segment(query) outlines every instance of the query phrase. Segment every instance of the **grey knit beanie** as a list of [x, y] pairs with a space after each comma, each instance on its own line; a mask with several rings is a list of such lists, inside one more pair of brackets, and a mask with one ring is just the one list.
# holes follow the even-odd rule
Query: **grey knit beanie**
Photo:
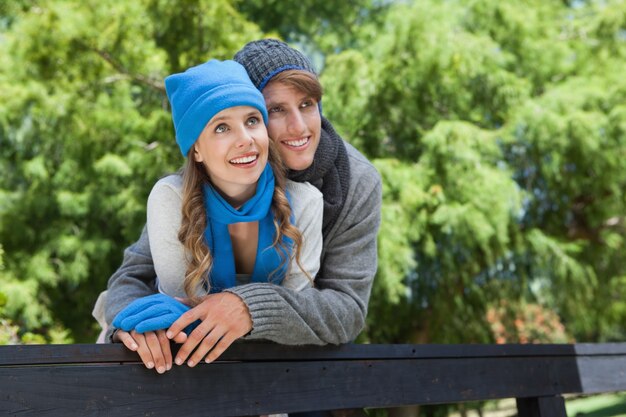
[[239, 52], [234, 55], [234, 60], [244, 66], [250, 78], [256, 87], [261, 91], [274, 76], [281, 72], [288, 70], [303, 70], [312, 73], [317, 76], [317, 74], [308, 58], [296, 49], [292, 48], [282, 41], [274, 39], [263, 39], [247, 43]]

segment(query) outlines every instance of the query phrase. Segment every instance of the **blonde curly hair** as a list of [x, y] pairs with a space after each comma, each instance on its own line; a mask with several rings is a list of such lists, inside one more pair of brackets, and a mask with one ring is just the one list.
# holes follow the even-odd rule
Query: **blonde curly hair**
[[[178, 237], [186, 250], [188, 263], [184, 281], [184, 290], [194, 306], [201, 301], [198, 294], [202, 292], [203, 288], [210, 289], [208, 278], [213, 262], [213, 258], [204, 238], [204, 233], [207, 226], [207, 220], [202, 189], [203, 183], [210, 183], [209, 177], [203, 164], [194, 160], [192, 148], [181, 171], [183, 182], [182, 209], [182, 219]], [[273, 171], [275, 179], [275, 186], [271, 206], [276, 234], [272, 247], [277, 248], [282, 258], [280, 266], [268, 276], [268, 283], [274, 274], [288, 262], [288, 275], [291, 259], [295, 259], [298, 266], [311, 281], [312, 279], [308, 272], [303, 269], [300, 262], [302, 239], [302, 233], [290, 222], [291, 210], [285, 191], [286, 183], [286, 171], [275, 144], [270, 139], [268, 161]], [[287, 257], [288, 249], [283, 241], [282, 236], [290, 238], [293, 243], [291, 255]]]

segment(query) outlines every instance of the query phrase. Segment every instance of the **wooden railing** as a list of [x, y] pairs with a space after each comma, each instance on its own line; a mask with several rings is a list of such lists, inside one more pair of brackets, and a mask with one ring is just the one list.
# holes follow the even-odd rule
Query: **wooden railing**
[[179, 365], [162, 376], [138, 363], [138, 356], [119, 345], [48, 345], [0, 346], [0, 415], [37, 416], [237, 416], [367, 407], [371, 408], [516, 398], [519, 417], [566, 417], [563, 394], [626, 391], [626, 344], [530, 345], [352, 345], [325, 347], [294, 347], [269, 344], [240, 343], [233, 346], [214, 364], [199, 364], [195, 369]]

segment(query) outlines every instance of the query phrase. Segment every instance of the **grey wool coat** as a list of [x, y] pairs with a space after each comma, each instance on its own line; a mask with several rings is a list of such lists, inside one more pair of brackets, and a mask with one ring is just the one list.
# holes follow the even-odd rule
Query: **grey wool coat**
[[[353, 147], [346, 142], [351, 179], [345, 203], [334, 226], [324, 239], [321, 257], [321, 266], [315, 280], [315, 286], [298, 292], [284, 287], [266, 283], [251, 283], [238, 286], [227, 290], [240, 296], [250, 310], [254, 329], [244, 338], [250, 340], [267, 340], [282, 344], [293, 345], [314, 344], [318, 345], [347, 343], [353, 341], [364, 327], [368, 303], [377, 266], [377, 237], [381, 216], [382, 183], [380, 176], [372, 164]], [[155, 274], [150, 249], [148, 232], [144, 229], [139, 240], [125, 250], [123, 263], [109, 280], [105, 308], [105, 319], [109, 325], [117, 314], [135, 299], [156, 293]], [[109, 326], [107, 337], [114, 331], [113, 327]]]

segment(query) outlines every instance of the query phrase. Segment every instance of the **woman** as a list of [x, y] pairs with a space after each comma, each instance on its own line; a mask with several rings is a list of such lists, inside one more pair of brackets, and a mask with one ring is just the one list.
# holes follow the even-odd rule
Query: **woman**
[[[291, 208], [287, 198], [289, 194], [298, 212], [296, 217], [300, 229], [317, 235], [316, 243], [320, 243], [321, 195], [311, 184], [287, 181], [277, 153], [268, 137], [266, 128], [267, 114], [263, 97], [248, 80], [245, 70], [233, 61], [220, 62], [215, 60], [166, 78], [166, 89], [171, 102], [178, 144], [188, 158], [181, 174], [164, 178], [156, 184], [148, 200], [148, 232], [152, 238], [150, 244], [161, 292], [174, 296], [192, 298], [232, 287], [237, 283], [268, 282], [268, 276], [277, 283], [283, 282], [289, 256], [285, 239], [294, 243], [294, 261], [284, 282], [289, 288], [301, 289], [309, 285], [319, 266], [319, 248], [305, 253], [306, 265], [300, 264], [302, 241], [299, 231], [290, 221]], [[186, 262], [184, 248], [191, 255], [190, 262]], [[211, 269], [211, 282], [204, 280]], [[265, 250], [276, 246], [278, 250]]]
[[[187, 308], [172, 297], [186, 297], [195, 306], [205, 295], [250, 282], [270, 282], [283, 285], [297, 291], [312, 285], [312, 279], [319, 268], [322, 237], [321, 230], [323, 206], [322, 194], [310, 184], [287, 181], [278, 154], [269, 140], [265, 124], [268, 118], [263, 96], [253, 85], [243, 67], [235, 62], [214, 60], [166, 78], [165, 85], [172, 108], [177, 143], [187, 160], [181, 174], [164, 177], [154, 186], [148, 201], [148, 230], [159, 290], [163, 295], [144, 297], [130, 304], [116, 316], [113, 326], [138, 334], [167, 328]], [[149, 368], [155, 365], [143, 360]]]

